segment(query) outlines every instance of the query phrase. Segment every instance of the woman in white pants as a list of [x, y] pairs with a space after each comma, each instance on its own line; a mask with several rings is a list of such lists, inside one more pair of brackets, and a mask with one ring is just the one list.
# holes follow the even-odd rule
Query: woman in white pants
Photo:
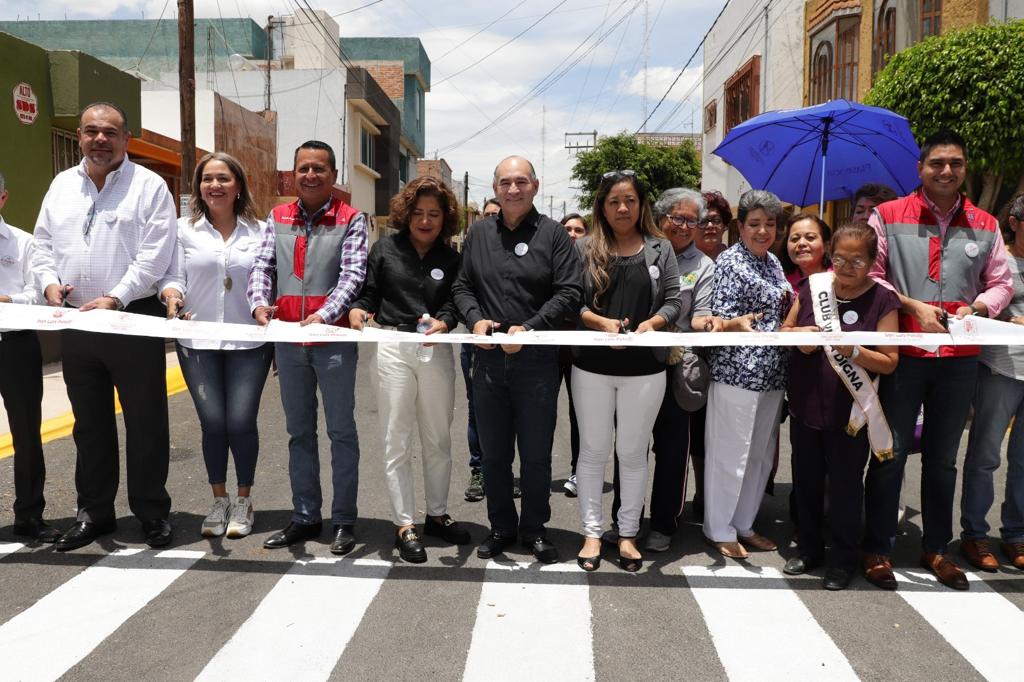
[[[576, 474], [584, 541], [576, 560], [581, 568], [591, 572], [599, 567], [603, 521], [602, 496], [606, 466], [613, 444], [618, 457], [621, 505], [618, 512], [618, 546], [620, 567], [632, 573], [640, 569], [643, 560], [635, 542], [647, 486], [647, 448], [666, 387], [665, 348], [580, 347], [575, 354], [571, 383], [580, 434], [580, 451]], [[607, 172], [599, 184], [593, 208], [594, 226], [590, 235], [576, 242], [583, 261], [584, 298], [580, 321], [582, 327], [612, 333], [644, 332], [661, 329], [678, 316], [680, 308], [677, 264], [671, 244], [661, 236], [654, 223], [646, 191], [631, 170]]]
[[[422, 564], [428, 557], [415, 527], [414, 516], [416, 510], [411, 442], [414, 425], [418, 425], [422, 454], [426, 507], [425, 534], [437, 536], [453, 544], [469, 544], [471, 536], [446, 513], [451, 471], [451, 447], [450, 428], [453, 416], [454, 386], [454, 365], [452, 347], [448, 344], [427, 345], [422, 353], [420, 343], [382, 343], [377, 346], [375, 368], [378, 384], [378, 410], [384, 445], [384, 463], [396, 532], [395, 544], [403, 561]], [[407, 184], [391, 201], [390, 225], [399, 231], [381, 239], [370, 249], [365, 286], [349, 313], [350, 327], [360, 330], [370, 314], [382, 328], [414, 332], [422, 314], [429, 314], [429, 334], [447, 332], [458, 323], [450, 288], [459, 270], [460, 254], [445, 243], [458, 225], [459, 208], [454, 194], [444, 183], [429, 177], [419, 177]]]
[[[725, 557], [740, 559], [747, 557], [746, 547], [764, 551], [776, 550], [775, 543], [752, 529], [772, 468], [786, 378], [788, 348], [777, 346], [727, 346], [714, 348], [710, 360], [711, 378], [707, 409], [706, 436], [704, 536]], [[768, 191], [750, 190], [741, 197], [738, 210], [740, 240], [717, 258], [713, 282], [712, 311], [714, 321], [708, 320], [708, 326], [727, 331], [778, 331], [789, 307], [793, 293], [777, 257], [770, 251], [776, 236], [776, 223], [783, 210], [779, 199]]]

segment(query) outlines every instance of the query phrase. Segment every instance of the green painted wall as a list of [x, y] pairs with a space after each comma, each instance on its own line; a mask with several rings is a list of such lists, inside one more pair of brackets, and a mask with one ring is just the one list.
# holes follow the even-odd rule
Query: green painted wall
[[49, 53], [55, 125], [70, 130], [77, 129], [79, 112], [86, 104], [97, 101], [109, 101], [117, 104], [123, 108], [128, 118], [129, 128], [134, 136], [141, 136], [141, 83], [137, 78], [87, 54], [69, 51], [54, 51]]
[[[40, 204], [52, 178], [51, 125], [52, 109], [49, 59], [45, 50], [0, 31], [0, 171], [4, 174], [10, 197], [2, 212], [6, 222], [31, 231], [34, 227]], [[13, 105], [13, 90], [21, 82], [30, 84], [38, 101], [39, 112], [33, 124], [27, 126], [18, 120]]]
[[[22, 21], [0, 21], [0, 30], [13, 34], [42, 47], [53, 50], [78, 50], [95, 56], [125, 71], [140, 72], [153, 79], [159, 79], [161, 74], [178, 71], [177, 20], [159, 20]], [[195, 58], [197, 75], [206, 70], [208, 53], [213, 53], [215, 70], [226, 70], [228, 57], [233, 53], [256, 59], [266, 59], [267, 40], [264, 29], [250, 19], [217, 19], [196, 19], [195, 38]]]

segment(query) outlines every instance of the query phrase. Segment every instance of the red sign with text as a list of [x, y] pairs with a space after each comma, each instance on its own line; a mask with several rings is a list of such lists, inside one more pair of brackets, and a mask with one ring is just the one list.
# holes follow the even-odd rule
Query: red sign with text
[[30, 85], [26, 83], [20, 83], [13, 89], [14, 110], [19, 121], [24, 124], [29, 125], [35, 121], [38, 114], [38, 100]]

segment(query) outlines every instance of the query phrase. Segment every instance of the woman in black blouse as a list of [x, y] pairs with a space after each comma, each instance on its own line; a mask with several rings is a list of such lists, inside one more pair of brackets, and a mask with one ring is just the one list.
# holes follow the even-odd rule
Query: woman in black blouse
[[[426, 552], [417, 533], [413, 516], [416, 510], [411, 445], [413, 424], [418, 424], [422, 453], [426, 506], [424, 532], [456, 544], [470, 543], [470, 535], [446, 514], [452, 464], [450, 430], [453, 414], [454, 390], [454, 366], [452, 349], [449, 344], [428, 345], [429, 355], [416, 343], [381, 343], [377, 345], [375, 368], [378, 384], [378, 413], [383, 434], [385, 470], [396, 528], [396, 545], [403, 560], [417, 564], [426, 561]], [[413, 332], [422, 314], [428, 314], [430, 327], [426, 334], [445, 333], [458, 324], [450, 288], [459, 270], [459, 254], [445, 243], [457, 227], [459, 210], [456, 198], [446, 184], [429, 177], [419, 177], [407, 184], [391, 201], [390, 224], [399, 231], [381, 239], [370, 249], [365, 286], [349, 313], [351, 328], [359, 330], [371, 314], [382, 328]]]
[[[592, 571], [599, 566], [602, 525], [602, 496], [605, 468], [613, 443], [619, 459], [621, 506], [618, 513], [620, 567], [628, 571], [638, 571], [643, 561], [635, 543], [647, 484], [647, 449], [666, 386], [665, 348], [581, 347], [574, 360], [572, 386], [580, 432], [580, 453], [577, 468], [577, 485], [585, 540], [577, 560], [582, 569]], [[605, 173], [595, 196], [592, 233], [576, 242], [583, 261], [584, 297], [580, 320], [583, 327], [610, 333], [644, 332], [661, 329], [677, 317], [680, 309], [677, 264], [671, 245], [655, 227], [646, 192], [631, 170]]]

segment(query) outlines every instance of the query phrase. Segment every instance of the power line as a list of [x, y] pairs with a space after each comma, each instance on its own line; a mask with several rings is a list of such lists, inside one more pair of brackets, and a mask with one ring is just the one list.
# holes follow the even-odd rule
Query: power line
[[525, 4], [526, 0], [522, 0], [517, 4], [503, 14], [485, 25], [485, 26], [461, 42], [445, 52], [438, 57], [432, 60], [432, 65], [440, 61], [453, 52], [474, 39], [489, 28], [499, 21], [503, 19], [520, 7]]
[[331, 16], [334, 18], [353, 13], [380, 3], [384, 0], [373, 0], [373, 1], [363, 5], [356, 7], [352, 9], [340, 12]]
[[160, 27], [160, 23], [163, 17], [169, 3], [169, 0], [165, 0], [163, 7], [154, 27], [147, 44], [135, 67], [135, 71], [141, 73], [140, 68], [142, 63], [152, 44], [156, 34]]
[[433, 84], [435, 87], [473, 68], [489, 58], [522, 36], [540, 23], [559, 7], [565, 4], [568, 0], [560, 0], [558, 4], [540, 18], [525, 29], [508, 40], [496, 48], [480, 59]]

